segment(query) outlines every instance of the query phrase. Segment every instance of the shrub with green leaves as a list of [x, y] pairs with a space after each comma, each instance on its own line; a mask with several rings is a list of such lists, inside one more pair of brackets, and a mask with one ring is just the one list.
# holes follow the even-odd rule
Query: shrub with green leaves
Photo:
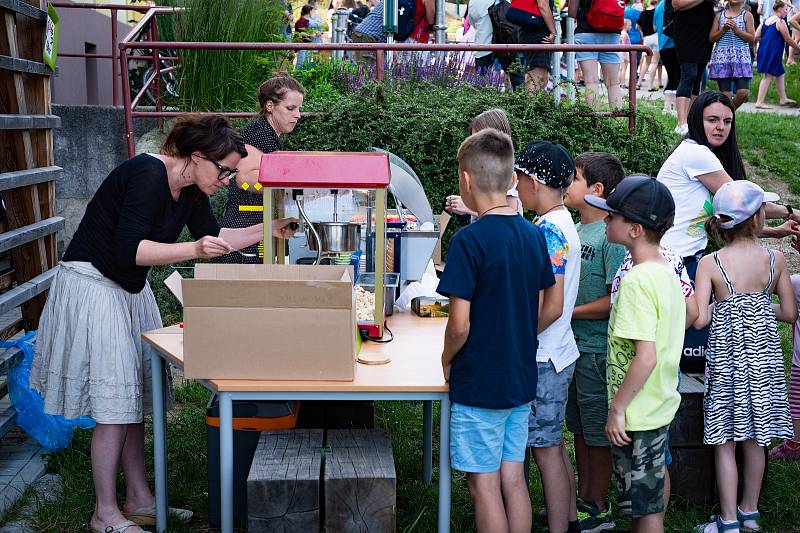
[[457, 164], [455, 158], [458, 147], [468, 134], [470, 119], [485, 110], [496, 107], [504, 109], [509, 115], [516, 149], [520, 150], [529, 140], [544, 139], [561, 143], [575, 155], [588, 151], [606, 151], [619, 156], [628, 173], [641, 172], [655, 175], [672, 144], [667, 131], [651, 114], [641, 113], [637, 116], [637, 127], [634, 134], [629, 133], [627, 120], [587, 116], [589, 109], [581, 104], [556, 103], [549, 94], [517, 92], [501, 93], [489, 88], [478, 88], [465, 85], [446, 88], [424, 83], [410, 83], [388, 90], [373, 83], [357, 93], [326, 100], [323, 108], [313, 99], [307, 100], [304, 111], [328, 111], [327, 115], [302, 120], [295, 131], [284, 139], [287, 148], [297, 150], [361, 151], [373, 146], [386, 149], [398, 155], [411, 165], [420, 178], [435, 213], [441, 211], [446, 196], [458, 193]]

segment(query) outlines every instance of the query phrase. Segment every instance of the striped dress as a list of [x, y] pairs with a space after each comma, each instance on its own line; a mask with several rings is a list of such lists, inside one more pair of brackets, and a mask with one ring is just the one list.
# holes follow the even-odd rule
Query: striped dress
[[[749, 43], [737, 35], [731, 30], [727, 30], [715, 45], [709, 65], [709, 79], [722, 79], [731, 78], [735, 79], [752, 78], [752, 61]], [[732, 19], [741, 31], [746, 31], [745, 11], [744, 7], [737, 16]], [[720, 13], [719, 28], [723, 27], [729, 18], [725, 9]]]
[[737, 293], [717, 254], [713, 256], [729, 292], [729, 297], [716, 303], [712, 320], [707, 353], [706, 388], [704, 399], [704, 444], [721, 445], [730, 440], [739, 441], [754, 439], [761, 446], [767, 446], [773, 438], [786, 439], [793, 437], [793, 429], [789, 412], [785, 374], [777, 322], [772, 306], [770, 293], [774, 277], [774, 254], [769, 249], [770, 263], [769, 281], [761, 292]]

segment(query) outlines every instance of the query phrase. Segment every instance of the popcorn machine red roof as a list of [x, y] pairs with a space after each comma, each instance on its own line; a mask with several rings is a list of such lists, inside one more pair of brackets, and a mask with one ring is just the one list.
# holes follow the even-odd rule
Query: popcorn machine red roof
[[374, 306], [370, 317], [358, 316], [359, 327], [371, 337], [381, 337], [384, 329], [385, 309], [386, 243], [386, 190], [391, 180], [389, 157], [385, 152], [324, 152], [276, 151], [262, 156], [259, 175], [259, 184], [264, 187], [264, 264], [285, 263], [287, 258], [286, 241], [272, 238], [272, 222], [275, 217], [298, 216], [305, 238], [300, 246], [293, 242], [289, 243], [289, 259], [302, 263], [318, 264], [324, 262], [339, 264], [352, 259], [357, 273], [361, 264], [365, 270], [375, 273]]

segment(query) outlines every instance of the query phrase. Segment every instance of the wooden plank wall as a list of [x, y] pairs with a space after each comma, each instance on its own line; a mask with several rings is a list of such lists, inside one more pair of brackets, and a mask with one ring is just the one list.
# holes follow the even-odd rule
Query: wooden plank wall
[[[56, 233], [64, 227], [64, 220], [55, 216], [55, 181], [62, 171], [53, 162], [53, 127], [58, 127], [60, 119], [51, 114], [50, 69], [43, 62], [46, 17], [44, 0], [0, 0], [0, 340], [18, 336], [22, 330], [36, 330], [57, 263]], [[0, 376], [4, 374], [23, 355], [18, 348], [0, 349]], [[13, 426], [15, 414], [12, 406], [0, 414], [0, 438]], [[0, 395], [5, 395], [7, 389], [0, 386]]]
[[[53, 168], [53, 136], [51, 127], [58, 124], [58, 118], [51, 115], [50, 70], [42, 61], [45, 27], [44, 0], [0, 2], [0, 118], [0, 178], [0, 182], [47, 167]], [[0, 247], [10, 249], [12, 272], [7, 269], [0, 273], [0, 290], [9, 290], [14, 284], [21, 285], [41, 275], [56, 265], [56, 233], [64, 224], [54, 217], [55, 206], [54, 181], [57, 171], [46, 181], [30, 180], [34, 183], [6, 188], [1, 192], [7, 221], [6, 232], [0, 236]], [[37, 294], [21, 305], [22, 315], [21, 327], [26, 330], [35, 330], [46, 299], [46, 290]], [[21, 233], [33, 234], [26, 227], [42, 228], [43, 221], [50, 219], [47, 230], [36, 233], [37, 237], [15, 246], [11, 239]], [[0, 337], [8, 337], [14, 330], [0, 331]]]

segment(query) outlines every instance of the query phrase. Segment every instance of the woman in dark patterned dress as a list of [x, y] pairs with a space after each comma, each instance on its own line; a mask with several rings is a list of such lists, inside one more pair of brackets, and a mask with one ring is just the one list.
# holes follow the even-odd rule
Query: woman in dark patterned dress
[[[261, 155], [282, 149], [279, 136], [293, 131], [300, 117], [300, 110], [304, 98], [305, 90], [299, 82], [287, 75], [276, 75], [263, 83], [258, 92], [260, 115], [240, 131], [249, 155], [240, 162], [240, 171], [235, 182], [232, 180], [228, 190], [228, 201], [221, 224], [222, 227], [233, 228], [247, 227], [263, 221], [262, 211], [243, 210], [242, 206], [263, 206], [263, 198], [259, 192], [248, 192], [253, 190], [252, 185], [257, 182]], [[212, 262], [225, 263], [260, 263], [264, 260], [259, 255], [259, 244], [258, 243], [241, 250], [246, 254], [257, 254], [250, 258], [238, 253], [233, 253], [215, 258]], [[287, 227], [297, 219], [289, 218], [273, 222], [273, 235], [282, 238], [289, 238], [293, 232]], [[241, 189], [244, 183], [248, 184], [247, 190]]]

